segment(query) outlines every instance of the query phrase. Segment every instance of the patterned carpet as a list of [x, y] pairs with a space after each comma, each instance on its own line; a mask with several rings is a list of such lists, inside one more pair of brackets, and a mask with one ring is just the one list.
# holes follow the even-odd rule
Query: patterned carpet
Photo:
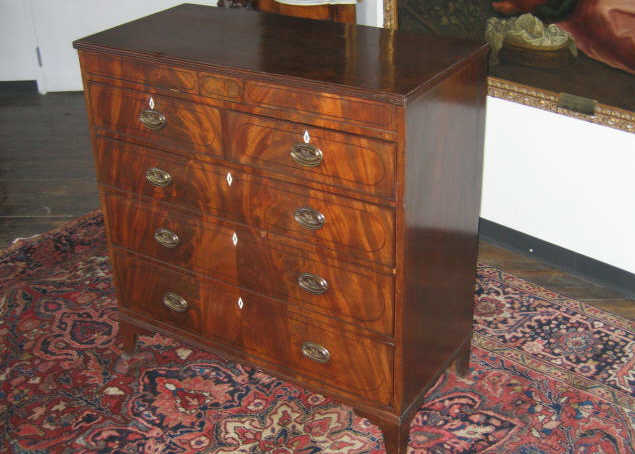
[[[101, 216], [96, 213], [36, 239], [21, 241], [0, 255], [0, 451], [15, 453], [170, 453], [383, 454], [383, 440], [378, 428], [331, 399], [158, 335], [141, 337], [135, 356], [124, 358], [114, 340], [117, 332], [116, 313]], [[635, 391], [635, 340], [632, 323], [511, 276], [491, 267], [479, 266], [475, 297], [475, 337], [470, 374], [462, 379], [449, 369], [432, 388], [411, 426], [409, 453], [506, 453], [519, 454], [564, 453], [634, 453]]]

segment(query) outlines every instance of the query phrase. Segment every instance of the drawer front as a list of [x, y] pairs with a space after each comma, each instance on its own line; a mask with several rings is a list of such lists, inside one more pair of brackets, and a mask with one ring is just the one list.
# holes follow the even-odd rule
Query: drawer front
[[142, 314], [152, 319], [197, 335], [201, 335], [203, 331], [203, 302], [207, 291], [195, 278], [184, 276], [177, 276], [166, 269], [153, 268], [146, 262], [131, 259], [130, 255], [113, 247], [112, 252], [113, 268], [119, 293], [119, 304], [127, 310]]
[[220, 223], [203, 225], [193, 219], [187, 220], [159, 206], [142, 204], [112, 193], [106, 193], [103, 197], [103, 205], [107, 213], [108, 227], [111, 243], [153, 257], [164, 262], [230, 280], [235, 279], [238, 267], [236, 246], [253, 233], [246, 229], [233, 228], [229, 225]]
[[395, 146], [391, 143], [330, 131], [295, 123], [271, 120], [233, 112], [227, 112], [228, 153], [231, 160], [325, 184], [347, 188], [388, 198], [394, 198], [395, 164]]
[[[130, 310], [139, 312], [156, 320], [176, 326], [201, 338], [219, 341], [269, 359], [280, 365], [285, 372], [299, 377], [306, 376], [351, 394], [360, 395], [385, 405], [390, 404], [392, 392], [393, 348], [366, 338], [334, 331], [321, 325], [308, 323], [293, 316], [286, 305], [228, 285], [204, 279], [199, 281], [192, 275], [158, 265], [115, 248], [113, 262], [119, 280], [123, 306]], [[164, 310], [163, 298], [166, 293], [176, 294], [188, 303], [183, 313], [168, 308]], [[186, 323], [179, 325], [177, 320], [187, 320], [188, 315], [197, 320], [196, 328]]]
[[[106, 194], [105, 199], [111, 239], [115, 244], [176, 266], [190, 269], [263, 294], [305, 306], [308, 310], [329, 316], [333, 316], [378, 332], [389, 335], [393, 334], [394, 294], [394, 277], [368, 271], [362, 268], [341, 264], [334, 260], [314, 260], [295, 254], [290, 254], [272, 247], [272, 242], [255, 237], [250, 231], [219, 223], [206, 223], [204, 227], [201, 222], [172, 213], [163, 208], [140, 204], [113, 194]], [[178, 243], [173, 247], [161, 245], [153, 235], [161, 229], [167, 229], [178, 236]]]
[[[277, 183], [264, 178], [193, 160], [189, 160], [108, 139], [97, 139], [98, 178], [100, 182], [117, 187], [123, 190], [184, 206], [197, 211], [206, 212], [267, 230], [280, 236], [281, 241], [292, 240], [295, 247], [313, 250], [318, 246], [339, 257], [349, 256], [378, 263], [393, 265], [394, 256], [394, 214], [392, 209], [312, 190], [303, 190], [294, 185]], [[158, 187], [148, 181], [147, 173], [153, 169], [160, 173], [159, 180], [169, 178], [169, 183]]]
[[[131, 254], [115, 247], [113, 253], [114, 268], [117, 274], [121, 296], [120, 304], [127, 309], [147, 316], [153, 319], [176, 327], [195, 335], [214, 339], [255, 352], [264, 357], [269, 357], [277, 361], [288, 356], [288, 336], [287, 305], [276, 301], [254, 295], [243, 290], [166, 267]], [[164, 302], [165, 295], [172, 293], [186, 301], [187, 307], [181, 312], [167, 306]]]
[[107, 77], [161, 89], [166, 89], [178, 93], [199, 94], [206, 97], [234, 101], [241, 101], [243, 91], [243, 82], [239, 79], [232, 78], [219, 75], [206, 73], [148, 63], [128, 58], [80, 52], [83, 67], [89, 78], [91, 75]]
[[392, 105], [359, 99], [349, 98], [327, 93], [320, 93], [312, 91], [291, 88], [254, 81], [247, 81], [245, 85], [245, 102], [259, 106], [280, 109], [287, 109], [299, 112], [351, 122], [357, 122], [388, 130], [393, 129], [393, 113], [394, 109]]
[[122, 135], [134, 137], [140, 140], [185, 151], [195, 152], [203, 159], [207, 154], [222, 156], [221, 116], [219, 110], [212, 107], [193, 103], [173, 98], [126, 89], [110, 87], [93, 83], [89, 85], [92, 119], [96, 127]]
[[290, 364], [302, 373], [327, 381], [329, 385], [350, 391], [386, 405], [390, 403], [392, 394], [393, 384], [392, 376], [394, 355], [392, 347], [369, 339], [326, 328], [297, 320], [290, 320]]
[[162, 89], [166, 89], [177, 92], [192, 93], [197, 93], [197, 76], [196, 72], [184, 69], [178, 69], [162, 65], [152, 64], [136, 60], [121, 57], [80, 52], [83, 67], [85, 72], [89, 75], [105, 76], [150, 86]]

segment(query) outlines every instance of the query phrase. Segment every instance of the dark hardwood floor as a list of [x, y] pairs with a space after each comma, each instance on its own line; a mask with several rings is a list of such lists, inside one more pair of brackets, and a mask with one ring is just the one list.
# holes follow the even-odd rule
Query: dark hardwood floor
[[4, 84], [0, 86], [0, 248], [9, 244], [14, 238], [30, 236], [58, 226], [71, 219], [98, 208], [96, 182], [90, 149], [87, 118], [82, 93], [54, 93], [42, 96], [24, 84]]
[[[89, 139], [87, 117], [82, 93], [52, 93], [41, 97], [30, 85], [0, 83], [0, 249], [7, 247], [16, 237], [25, 237], [44, 232], [98, 208], [97, 188]], [[635, 302], [616, 291], [552, 267], [527, 255], [508, 250], [491, 243], [480, 241], [479, 262], [498, 266], [503, 270], [567, 296], [593, 305], [635, 321]]]
[[24, 237], [43, 232], [97, 208], [98, 204], [95, 175], [90, 148], [86, 111], [82, 93], [56, 93], [40, 96], [33, 86], [23, 83], [8, 84], [3, 82], [0, 86], [0, 248], [6, 247], [15, 237]]
[[479, 262], [496, 266], [509, 273], [526, 280], [576, 300], [593, 305], [604, 310], [631, 320], [635, 320], [635, 300], [630, 299], [623, 294], [615, 290], [561, 270], [534, 258], [481, 240], [479, 244]]

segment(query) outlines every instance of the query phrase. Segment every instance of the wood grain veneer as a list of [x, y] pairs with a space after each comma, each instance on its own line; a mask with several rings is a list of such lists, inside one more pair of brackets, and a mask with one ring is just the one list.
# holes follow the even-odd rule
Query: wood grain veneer
[[164, 65], [159, 65], [127, 59], [117, 56], [112, 56], [92, 54], [86, 54], [83, 63], [85, 67], [91, 74], [98, 75], [102, 75], [137, 83], [141, 83], [153, 87], [170, 90], [174, 92], [182, 92], [193, 93], [197, 92], [197, 73], [189, 70], [172, 68]]
[[[357, 191], [371, 193], [390, 199], [394, 198], [395, 162], [395, 144], [350, 134], [346, 134], [302, 124], [271, 120], [255, 116], [229, 112], [226, 117], [227, 149], [227, 158], [238, 162], [279, 172], [298, 177], [305, 180], [312, 180], [335, 186], [350, 188]], [[310, 139], [310, 143], [319, 149], [323, 156], [320, 165], [315, 167], [306, 167], [299, 164], [290, 157], [289, 151], [295, 144], [303, 144], [305, 133]]]
[[[154, 143], [159, 142], [168, 146], [177, 147], [181, 150], [197, 153], [204, 158], [207, 154], [218, 155], [222, 153], [222, 128], [220, 111], [216, 108], [174, 99], [169, 97], [129, 90], [120, 89], [93, 83], [88, 86], [92, 109], [91, 114], [95, 127], [109, 131], [114, 131], [125, 136], [133, 137]], [[167, 118], [165, 125], [158, 130], [149, 130], [139, 120], [139, 114], [145, 110], [151, 110], [151, 104]]]
[[455, 359], [462, 372], [469, 362], [477, 227], [480, 197], [484, 119], [486, 47], [479, 43], [251, 12], [183, 5], [74, 42], [80, 53], [100, 190], [121, 312], [120, 335], [129, 350], [139, 330], [159, 330], [256, 366], [320, 392], [332, 394], [381, 426], [388, 453], [405, 453], [410, 420], [436, 377]]
[[[394, 262], [394, 213], [388, 208], [309, 190], [303, 192], [291, 192], [281, 184], [275, 186], [269, 181], [233, 172], [231, 188], [225, 181], [225, 174], [214, 175], [220, 184], [199, 187], [207, 191], [205, 205], [198, 205], [205, 210], [263, 229], [278, 236], [282, 242], [304, 249], [313, 250], [316, 246], [322, 248], [324, 254], [336, 257], [348, 256], [361, 262], [369, 261], [392, 266]], [[164, 218], [177, 218], [168, 211], [158, 209], [137, 215], [137, 204], [123, 203], [116, 207], [122, 213], [122, 219], [137, 218], [137, 222], [151, 224], [153, 229]], [[325, 220], [323, 227], [313, 230], [301, 226], [295, 218], [296, 210], [308, 208], [322, 214]], [[141, 228], [141, 224], [135, 224], [128, 222], [129, 235], [134, 237]], [[118, 224], [122, 229], [126, 229], [125, 225]]]
[[[163, 262], [211, 276], [240, 287], [263, 293], [270, 296], [308, 306], [310, 310], [343, 319], [388, 335], [392, 335], [394, 307], [394, 276], [369, 271], [362, 267], [335, 260], [325, 259], [323, 255], [304, 256], [280, 250], [257, 232], [234, 223], [216, 221], [210, 218], [203, 222], [200, 217], [185, 214], [163, 206], [153, 207], [150, 203], [134, 201], [117, 192], [105, 191], [103, 207], [111, 214], [108, 219], [108, 228], [111, 242], [115, 245], [155, 258]], [[329, 289], [323, 294], [311, 294], [298, 286], [298, 277], [304, 273], [311, 273], [325, 279]], [[167, 228], [179, 236], [179, 244], [172, 248], [164, 247], [154, 239], [154, 233], [160, 228]], [[235, 233], [238, 239], [235, 246], [232, 239]]]

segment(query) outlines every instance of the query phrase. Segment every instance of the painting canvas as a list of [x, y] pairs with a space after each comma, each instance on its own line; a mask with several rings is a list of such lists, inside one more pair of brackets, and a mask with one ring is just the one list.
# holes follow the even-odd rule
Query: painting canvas
[[635, 108], [635, 1], [631, 0], [396, 0], [399, 29], [478, 39], [487, 38], [492, 48], [489, 75], [556, 93], [567, 93], [595, 100], [600, 103], [633, 112]]

